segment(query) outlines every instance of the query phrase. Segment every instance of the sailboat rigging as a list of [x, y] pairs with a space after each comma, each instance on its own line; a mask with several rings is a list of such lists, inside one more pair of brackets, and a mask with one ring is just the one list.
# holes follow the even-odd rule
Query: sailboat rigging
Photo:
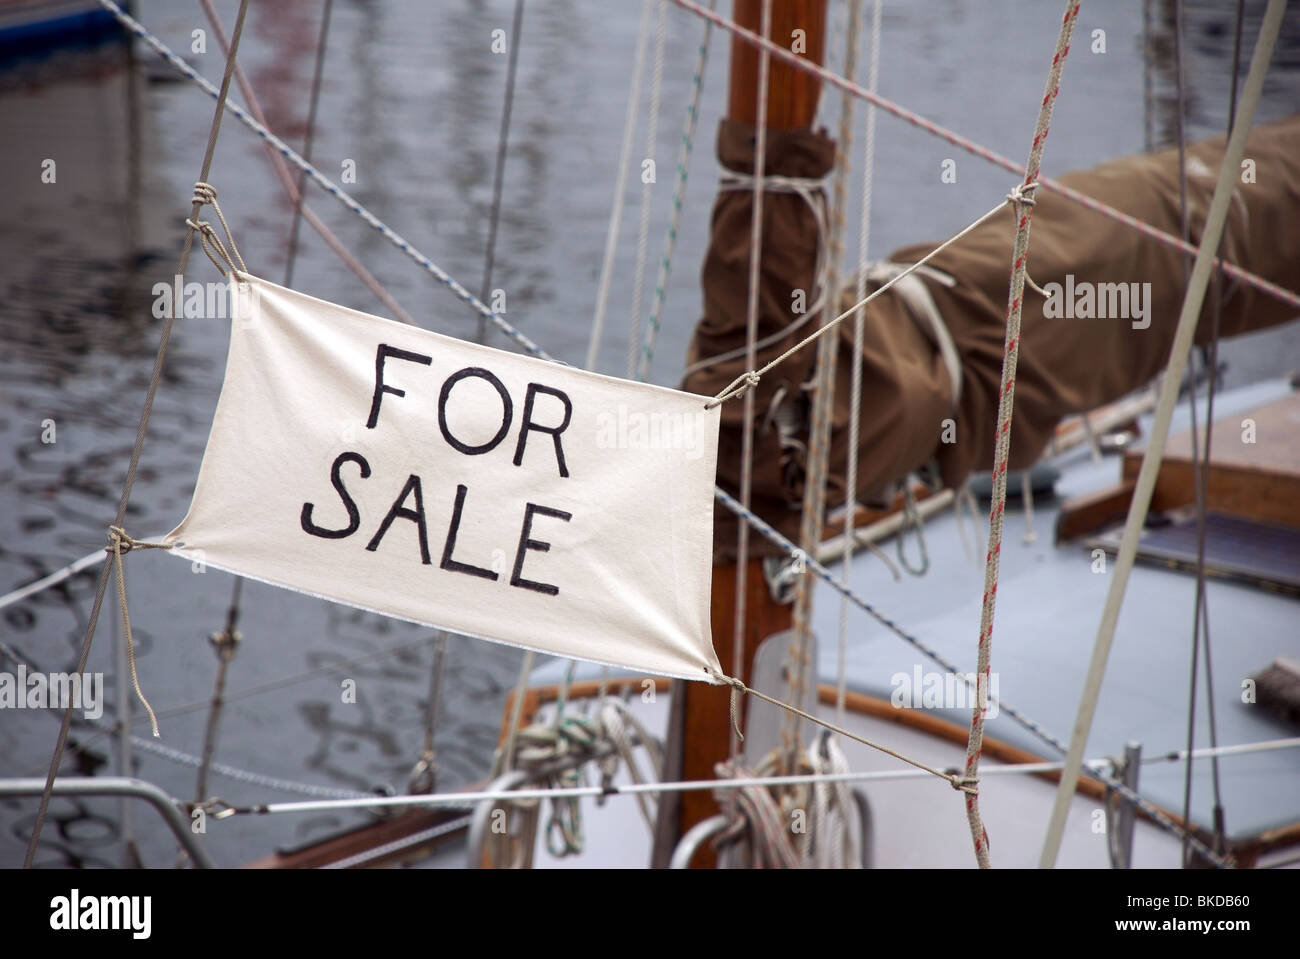
[[[1271, 0], [1232, 135], [1052, 179], [1038, 170], [1080, 2], [1068, 2], [1025, 169], [899, 108], [853, 78], [862, 4], [853, 3], [844, 76], [824, 67], [827, 0], [736, 0], [733, 20], [690, 0], [670, 1], [733, 36], [728, 111], [717, 140], [724, 173], [702, 273], [703, 306], [680, 391], [645, 385], [680, 208], [675, 209], [648, 325], [641, 325], [648, 213], [643, 216], [626, 381], [563, 367], [490, 302], [491, 240], [481, 296], [476, 296], [229, 97], [248, 0], [241, 1], [219, 90], [111, 0], [100, 6], [218, 100], [177, 274], [185, 275], [194, 237], [252, 292], [233, 322], [228, 375], [190, 514], [165, 544], [201, 549], [212, 566], [394, 616], [631, 671], [716, 684], [567, 676], [548, 692], [519, 688], [509, 704], [492, 785], [454, 793], [322, 797], [299, 803], [229, 803], [203, 794], [189, 807], [222, 818], [350, 808], [474, 808], [472, 818], [417, 821], [376, 843], [378, 859], [468, 828], [472, 864], [530, 861], [536, 843], [570, 854], [583, 847], [580, 800], [655, 795], [655, 863], [689, 864], [704, 836], [722, 836], [723, 861], [761, 865], [851, 865], [870, 844], [871, 815], [845, 782], [901, 778], [824, 737], [803, 749], [804, 719], [872, 747], [892, 728], [906, 740], [882, 750], [963, 792], [977, 862], [990, 865], [985, 777], [1007, 770], [1060, 779], [1043, 864], [1052, 865], [1081, 771], [1112, 808], [1151, 819], [1216, 866], [1239, 863], [1266, 848], [1258, 835], [1230, 844], [1137, 792], [1136, 768], [1084, 760], [1102, 672], [1172, 420], [1188, 347], [1291, 320], [1300, 297], [1290, 289], [1299, 242], [1283, 184], [1299, 181], [1296, 118], [1250, 128], [1285, 3]], [[1008, 495], [1045, 453], [1063, 419], [1115, 403], [1147, 384], [1169, 361], [1146, 458], [1126, 493], [1106, 508], [1129, 515], [1075, 734], [1068, 747], [1008, 701], [997, 712], [1066, 758], [1059, 764], [995, 736], [987, 749], [1003, 766], [981, 767], [993, 612]], [[402, 327], [255, 278], [200, 218], [223, 113], [234, 115], [299, 172], [295, 211], [310, 178], [454, 293], [528, 357]], [[841, 234], [850, 197], [842, 174], [829, 205], [821, 182], [836, 170], [837, 143], [814, 126], [823, 83], [846, 95], [839, 148], [850, 138], [852, 96], [923, 126], [1023, 177], [999, 206], [946, 243], [904, 247], [843, 281]], [[994, 447], [989, 543], [975, 674], [958, 669], [950, 622], [909, 614], [945, 631], [914, 630], [876, 607], [848, 575], [863, 528], [892, 513], [916, 527], [927, 495], [959, 489]], [[822, 685], [814, 634], [827, 631], [830, 589], [973, 688], [972, 727], [878, 712], [861, 691], [848, 692], [842, 652], [837, 687]], [[175, 316], [168, 314], [115, 523], [117, 576], [135, 545], [123, 527]], [[66, 710], [26, 855], [32, 865], [72, 723]], [[352, 418], [361, 438], [321, 459], [303, 445]], [[657, 11], [655, 107], [668, 0], [646, 0], [640, 46]], [[103, 566], [77, 669], [84, 672], [111, 570]], [[626, 427], [665, 415], [687, 424], [661, 442]], [[842, 576], [817, 559], [829, 532], [850, 546]], [[739, 691], [787, 709], [779, 743], [762, 717]], [[1201, 314], [1206, 281], [1218, 269], [1235, 285]], [[966, 746], [962, 770], [932, 757], [945, 736]], [[432, 435], [446, 491], [417, 462]], [[490, 852], [496, 811], [524, 814]], [[1238, 175], [1243, 155], [1268, 175], [1244, 190]], [[654, 725], [632, 702], [638, 690], [665, 732], [662, 762]], [[339, 846], [335, 862], [361, 864], [365, 851]], [[208, 729], [200, 783], [211, 765], [215, 728]], [[255, 398], [278, 396], [279, 426]], [[554, 804], [540, 839], [537, 799]], [[1189, 281], [1179, 281], [1188, 252], [1198, 253]], [[235, 601], [223, 635], [235, 642]], [[586, 785], [585, 769], [600, 770], [601, 786]], [[749, 726], [745, 753], [732, 725]], [[649, 780], [635, 757], [652, 756]], [[1025, 669], [1023, 648], [1006, 669]]]

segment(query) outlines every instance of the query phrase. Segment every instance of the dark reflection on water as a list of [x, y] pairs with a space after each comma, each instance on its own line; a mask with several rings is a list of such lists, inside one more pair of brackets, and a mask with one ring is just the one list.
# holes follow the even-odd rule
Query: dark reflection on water
[[[151, 311], [153, 283], [171, 281], [212, 104], [187, 84], [157, 82], [168, 69], [145, 54], [132, 70], [121, 45], [109, 46], [0, 68], [0, 537], [0, 594], [101, 547], [119, 495], [160, 328]], [[472, 290], [480, 283], [506, 58], [487, 53], [491, 30], [509, 27], [513, 0], [346, 2], [336, 3], [314, 156], [330, 177], [354, 160], [353, 195]], [[569, 0], [528, 5], [494, 283], [508, 292], [508, 317], [564, 361], [583, 361], [614, 178], [640, 4]], [[256, 772], [345, 789], [402, 788], [422, 743], [433, 647], [430, 631], [250, 582], [244, 589], [240, 627], [246, 639], [231, 667], [217, 759]], [[1052, 4], [1000, 1], [996, 15], [936, 1], [887, 7], [880, 92], [1011, 156], [1023, 156], [1058, 16]], [[232, 578], [152, 553], [128, 560], [132, 616], [142, 685], [161, 717], [165, 745], [198, 754], [216, 665], [206, 637], [223, 625]], [[137, 537], [166, 532], [187, 509], [222, 376], [228, 334], [220, 321], [179, 320], [171, 345], [126, 526]], [[1084, 12], [1109, 34], [1105, 57], [1077, 45], [1068, 66], [1047, 161], [1052, 174], [1143, 148], [1141, 6], [1115, 2]], [[958, 187], [940, 185], [936, 170], [952, 149], [882, 116], [878, 130], [872, 252], [951, 233], [1007, 191], [1006, 175], [962, 156]], [[460, 787], [487, 773], [505, 692], [519, 667], [516, 649], [454, 637], [448, 646], [437, 742], [442, 788]], [[240, 57], [274, 129], [296, 145], [303, 137], [320, 4], [253, 4]], [[256, 139], [227, 117], [210, 176], [251, 269], [276, 281], [283, 276], [291, 211]], [[714, 41], [695, 159], [653, 379], [674, 383], [698, 307], [697, 279], [716, 176], [712, 141], [725, 86], [726, 44]], [[149, 811], [124, 812], [117, 801], [57, 799], [41, 847], [41, 865], [96, 867], [120, 863], [129, 826], [148, 865], [172, 865], [176, 848]], [[6, 649], [45, 672], [74, 667], [95, 586], [94, 568], [0, 613], [0, 669], [14, 670]], [[309, 203], [423, 326], [470, 338], [475, 316], [328, 197], [309, 188]], [[1232, 4], [1186, 4], [1192, 137], [1219, 133], [1225, 121]], [[700, 27], [691, 16], [669, 12], [650, 270], [656, 266]], [[218, 862], [231, 866], [365, 818], [352, 814], [209, 822], [208, 844]], [[97, 724], [77, 716], [64, 772], [116, 772], [113, 723], [118, 703], [115, 604], [109, 596], [89, 666], [106, 674], [105, 711]], [[43, 775], [57, 729], [57, 713], [9, 709], [0, 715], [0, 775]], [[383, 309], [304, 225], [294, 284], [308, 293], [376, 313]], [[640, 183], [630, 183], [601, 370], [622, 372]], [[211, 35], [206, 54], [190, 53], [191, 30], [205, 26], [195, 4], [143, 0], [140, 17], [211, 80], [220, 77], [221, 55]], [[1260, 116], [1274, 118], [1296, 109], [1300, 33], [1292, 10]], [[1279, 374], [1300, 355], [1293, 331], [1281, 331], [1224, 354], [1248, 378]], [[0, 866], [20, 863], [36, 803], [0, 800]], [[188, 800], [195, 789], [194, 770], [137, 750], [133, 772]], [[1168, 133], [1167, 8], [1156, 5], [1159, 140]], [[291, 798], [214, 775], [212, 790], [233, 802]], [[1248, 2], [1247, 57], [1263, 2]], [[216, 279], [204, 258], [194, 257], [192, 278]], [[1020, 23], [1023, 41], [1007, 47], [1004, 24]], [[43, 160], [57, 161], [56, 183], [40, 182]], [[342, 681], [356, 682], [357, 703], [342, 702]], [[41, 442], [46, 421], [54, 421], [56, 442]], [[236, 4], [217, 4], [228, 24]], [[137, 707], [132, 728], [148, 735]]]

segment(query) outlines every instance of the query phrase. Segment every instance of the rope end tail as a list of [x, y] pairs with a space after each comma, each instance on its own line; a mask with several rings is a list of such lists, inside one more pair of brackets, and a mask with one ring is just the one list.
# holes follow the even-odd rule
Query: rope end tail
[[739, 742], [743, 743], [745, 738], [739, 724], [739, 699], [743, 693], [748, 692], [748, 688], [741, 680], [721, 674], [715, 678], [730, 687], [730, 715], [733, 728]]

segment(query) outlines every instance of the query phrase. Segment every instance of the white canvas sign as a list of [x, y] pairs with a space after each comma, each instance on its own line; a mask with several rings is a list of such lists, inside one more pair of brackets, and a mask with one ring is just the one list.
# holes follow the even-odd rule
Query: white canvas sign
[[710, 637], [712, 514], [719, 417], [700, 396], [612, 378], [457, 340], [324, 302], [253, 277], [240, 276], [246, 284], [232, 311], [232, 336], [225, 378], [189, 513], [166, 540], [214, 567], [377, 612], [490, 640], [657, 674], [705, 680], [721, 672]]

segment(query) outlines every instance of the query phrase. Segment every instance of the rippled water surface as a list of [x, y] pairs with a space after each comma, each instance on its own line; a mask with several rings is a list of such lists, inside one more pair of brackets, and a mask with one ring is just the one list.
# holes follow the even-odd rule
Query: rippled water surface
[[[161, 325], [151, 314], [151, 287], [174, 273], [213, 102], [143, 50], [133, 65], [120, 45], [0, 65], [0, 594], [101, 547], [119, 496]], [[492, 30], [510, 28], [511, 0], [336, 0], [314, 154], [329, 177], [355, 163], [353, 196], [472, 290], [481, 284], [506, 58], [489, 52]], [[508, 317], [558, 358], [583, 362], [612, 196], [640, 4], [625, 0], [530, 0], [526, 10], [494, 283], [508, 293]], [[433, 649], [431, 631], [249, 582], [240, 601], [243, 644], [231, 666], [217, 759], [243, 769], [339, 789], [402, 788], [422, 743]], [[1011, 157], [1024, 157], [1057, 26], [1059, 5], [1025, 0], [970, 3], [886, 3], [880, 92]], [[217, 664], [206, 637], [223, 626], [233, 578], [147, 552], [130, 558], [127, 574], [141, 683], [160, 716], [165, 746], [198, 754]], [[1087, 5], [1064, 81], [1045, 166], [1052, 175], [1144, 148], [1141, 4], [1113, 1]], [[181, 518], [189, 501], [221, 382], [228, 332], [220, 320], [179, 320], [171, 343], [126, 524], [135, 536], [162, 534]], [[941, 185], [937, 170], [954, 149], [883, 115], [878, 130], [872, 251], [951, 234], [1007, 191], [1008, 175], [958, 153], [958, 184]], [[485, 776], [517, 650], [451, 637], [436, 740], [443, 789]], [[274, 130], [297, 146], [304, 134], [321, 3], [253, 3], [240, 58]], [[283, 280], [291, 210], [257, 137], [227, 116], [209, 177], [252, 271]], [[699, 301], [697, 279], [717, 172], [711, 149], [725, 90], [726, 44], [714, 36], [694, 166], [652, 379], [675, 383]], [[149, 866], [173, 864], [176, 849], [151, 812], [135, 809], [126, 823], [116, 800], [55, 800], [38, 859], [43, 866], [120, 864], [124, 829], [131, 829]], [[96, 585], [94, 568], [0, 613], [0, 669], [73, 669]], [[467, 307], [331, 198], [309, 187], [309, 203], [422, 326], [470, 338], [477, 323]], [[650, 262], [658, 263], [700, 24], [676, 8], [668, 10]], [[1226, 4], [1188, 3], [1187, 50], [1193, 137], [1221, 132], [1225, 122], [1232, 30]], [[362, 819], [354, 813], [225, 821], [211, 826], [207, 842], [219, 864], [234, 865]], [[117, 710], [116, 603], [109, 595], [88, 668], [107, 674], [107, 708], [98, 723], [77, 719], [64, 772], [117, 769], [109, 727]], [[313, 295], [379, 314], [384, 308], [304, 224], [293, 285]], [[43, 776], [59, 725], [54, 711], [0, 712], [0, 776]], [[600, 369], [623, 373], [632, 289], [640, 184], [631, 179]], [[212, 81], [219, 79], [223, 57], [209, 30], [206, 53], [191, 52], [192, 31], [207, 27], [196, 3], [140, 0], [139, 17]], [[1229, 346], [1230, 383], [1281, 374], [1300, 363], [1293, 327]], [[1281, 117], [1299, 104], [1300, 23], [1293, 10], [1260, 116]], [[37, 804], [0, 800], [0, 865], [19, 864]], [[187, 800], [195, 793], [194, 769], [138, 750], [132, 772]], [[210, 792], [239, 802], [290, 797], [216, 775]], [[1168, 64], [1157, 69], [1156, 139], [1168, 134]], [[832, 53], [842, 52], [842, 4], [834, 4]], [[195, 255], [192, 276], [215, 280], [210, 263]], [[1249, 2], [1248, 50], [1263, 3]], [[343, 680], [356, 680], [357, 703], [342, 702]], [[55, 160], [55, 183], [41, 182], [42, 162]], [[1105, 29], [1104, 55], [1083, 39]], [[217, 4], [229, 24], [237, 3]], [[134, 731], [149, 734], [137, 707]]]

